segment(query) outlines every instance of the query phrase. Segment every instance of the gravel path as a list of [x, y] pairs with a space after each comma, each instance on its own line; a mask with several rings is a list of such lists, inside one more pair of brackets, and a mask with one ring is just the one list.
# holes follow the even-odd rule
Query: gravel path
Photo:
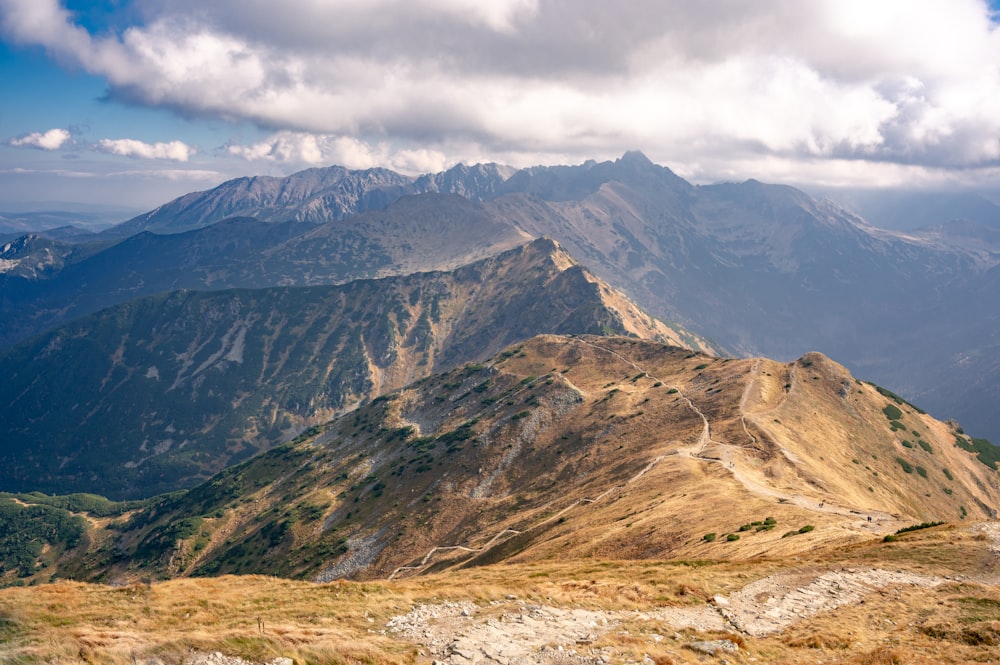
[[[758, 580], [727, 596], [716, 596], [710, 604], [692, 607], [659, 608], [648, 611], [607, 611], [561, 608], [531, 604], [511, 598], [480, 607], [469, 601], [417, 606], [407, 614], [391, 618], [385, 629], [391, 634], [422, 644], [439, 665], [467, 665], [487, 662], [502, 665], [522, 665], [558, 662], [603, 665], [616, 660], [614, 648], [596, 648], [591, 645], [602, 636], [629, 622], [653, 622], [661, 626], [660, 633], [646, 634], [651, 640], [687, 640], [676, 631], [688, 629], [700, 632], [729, 630], [756, 638], [779, 633], [802, 619], [860, 602], [869, 594], [889, 586], [908, 585], [932, 587], [945, 582], [944, 578], [877, 569], [831, 570], [822, 574], [776, 575]], [[727, 650], [735, 648], [733, 642], [720, 641], [677, 644], [698, 650], [707, 645]]]
[[528, 604], [522, 601], [498, 601], [481, 609], [469, 601], [418, 606], [405, 615], [395, 617], [389, 621], [386, 628], [391, 633], [423, 644], [439, 664], [460, 665], [489, 662], [504, 665], [559, 662], [600, 664], [610, 662], [614, 649], [597, 649], [591, 646], [596, 639], [627, 621], [658, 621], [676, 628], [692, 628], [700, 631], [725, 629], [726, 625], [721, 616], [709, 606], [694, 608], [667, 608], [650, 612], [606, 611], [560, 608]]

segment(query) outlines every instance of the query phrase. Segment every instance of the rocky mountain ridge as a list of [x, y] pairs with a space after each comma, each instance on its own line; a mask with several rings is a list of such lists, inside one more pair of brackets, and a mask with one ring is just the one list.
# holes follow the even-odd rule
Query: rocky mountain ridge
[[232, 218], [192, 231], [162, 235], [143, 231], [108, 247], [64, 245], [41, 239], [57, 253], [59, 271], [27, 272], [35, 263], [23, 254], [12, 257], [0, 279], [3, 312], [11, 314], [0, 320], [0, 343], [8, 346], [61, 323], [132, 299], [183, 288], [202, 290], [338, 284], [360, 279], [451, 269], [508, 250], [533, 238], [490, 214], [478, 204], [456, 195], [429, 194], [402, 198], [388, 207], [332, 223], [267, 222], [245, 217]]
[[179, 291], [139, 299], [78, 320], [19, 345], [0, 356], [0, 373], [7, 377], [0, 389], [0, 483], [7, 489], [96, 492], [120, 498], [152, 495], [186, 486], [256, 452], [286, 441], [306, 426], [320, 422], [431, 373], [487, 357], [507, 345], [542, 332], [629, 334], [709, 351], [711, 343], [653, 319], [574, 262], [552, 240], [539, 240], [454, 270], [348, 283], [340, 286], [293, 287], [207, 292]]
[[247, 216], [264, 221], [295, 222], [314, 224], [335, 221], [370, 210], [384, 208], [405, 196], [424, 193], [455, 193], [475, 201], [494, 194], [513, 169], [495, 164], [478, 164], [471, 166], [460, 164], [447, 171], [413, 178], [382, 168], [351, 170], [338, 166], [307, 169], [283, 178], [264, 176], [245, 177], [228, 181], [210, 190], [185, 195], [103, 232], [104, 237], [123, 238], [139, 232], [174, 233], [205, 227], [230, 217]]
[[136, 569], [162, 576], [265, 573], [327, 581], [344, 577], [396, 579], [475, 566], [561, 560], [791, 557], [815, 549], [859, 543], [919, 521], [993, 519], [1000, 502], [996, 460], [953, 426], [937, 421], [883, 389], [855, 380], [844, 368], [816, 353], [787, 364], [762, 359], [730, 360], [637, 338], [543, 335], [506, 349], [486, 361], [423, 379], [310, 431], [296, 441], [232, 467], [190, 491], [155, 501], [51, 563], [60, 575], [118, 581]]
[[[527, 168], [488, 180], [488, 187], [478, 190], [467, 180], [463, 194], [479, 201], [499, 220], [533, 236], [549, 236], [560, 242], [572, 255], [658, 317], [675, 320], [739, 354], [791, 359], [816, 348], [848, 365], [857, 374], [874, 379], [923, 404], [940, 417], [955, 417], [977, 432], [999, 439], [1000, 425], [989, 405], [1000, 399], [1000, 385], [990, 379], [1000, 365], [1000, 347], [994, 335], [1000, 314], [987, 304], [1000, 301], [1000, 283], [996, 278], [1000, 257], [991, 228], [949, 228], [899, 232], [876, 228], [827, 200], [814, 200], [797, 189], [754, 181], [694, 186], [635, 151], [616, 160], [569, 166]], [[918, 356], [926, 362], [908, 362]]]

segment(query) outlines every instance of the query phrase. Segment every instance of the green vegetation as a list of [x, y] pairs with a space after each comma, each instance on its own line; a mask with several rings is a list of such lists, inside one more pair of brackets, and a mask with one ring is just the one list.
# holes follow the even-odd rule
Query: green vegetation
[[954, 478], [951, 472], [946, 468], [942, 468], [943, 473], [949, 481], [954, 481]]
[[903, 415], [901, 410], [896, 406], [892, 404], [888, 404], [883, 408], [883, 412], [890, 421], [898, 421]]
[[870, 382], [865, 382], [875, 388], [875, 390], [884, 396], [892, 400], [899, 405], [904, 405], [908, 406], [918, 413], [925, 414], [925, 411], [905, 400], [896, 394], [889, 390]]
[[736, 534], [732, 533], [728, 534], [727, 533], [726, 540], [727, 542], [731, 542], [736, 541], [740, 539], [740, 536]]
[[[992, 598], [967, 596], [956, 599], [963, 611], [960, 621], [965, 624], [970, 624], [978, 622], [995, 622], [1000, 621], [1000, 601]], [[965, 632], [963, 636], [968, 643], [979, 644], [989, 644], [973, 631]]]
[[150, 499], [138, 501], [113, 501], [98, 495], [82, 493], [50, 496], [40, 492], [22, 493], [16, 494], [0, 492], [0, 498], [13, 498], [24, 503], [32, 505], [45, 505], [76, 513], [85, 513], [97, 517], [112, 517], [121, 515], [127, 511], [139, 509], [154, 503], [157, 499]]
[[23, 506], [9, 498], [0, 498], [0, 543], [0, 574], [15, 569], [20, 577], [28, 577], [37, 571], [40, 557], [47, 546], [60, 550], [71, 549], [78, 544], [85, 531], [85, 523], [82, 518], [70, 514], [67, 510], [46, 505], [33, 505]]
[[712, 542], [716, 540], [717, 534], [713, 532], [712, 533], [708, 533], [703, 536], [702, 539], [706, 542]]
[[933, 454], [933, 449], [931, 445], [927, 442], [922, 439], [918, 439], [917, 444], [925, 451], [930, 454]]
[[883, 539], [884, 542], [893, 542], [898, 540], [898, 536], [905, 533], [935, 527], [945, 523], [942, 521], [934, 521], [930, 522], [925, 522], [918, 524], [912, 525], [898, 529], [895, 533], [886, 535]]
[[752, 530], [756, 532], [768, 531], [772, 529], [776, 526], [777, 522], [774, 517], [768, 517], [761, 521], [754, 521], [741, 525], [738, 530], [740, 532], [747, 532]]
[[500, 361], [508, 359], [522, 352], [523, 348], [523, 345], [502, 351], [499, 355]]
[[955, 434], [956, 446], [968, 452], [973, 452], [977, 454], [979, 461], [997, 471], [997, 465], [1000, 460], [1000, 448], [991, 444], [987, 439], [971, 437], [966, 437], [963, 435]]
[[931, 528], [945, 524], [943, 521], [931, 521], [905, 527], [899, 529], [894, 533], [899, 534], [920, 530]]
[[926, 479], [927, 477], [927, 472], [925, 468], [919, 465], [915, 467], [917, 474]]
[[905, 473], [909, 474], [913, 473], [913, 466], [909, 462], [902, 458], [896, 457], [896, 461], [901, 467]]

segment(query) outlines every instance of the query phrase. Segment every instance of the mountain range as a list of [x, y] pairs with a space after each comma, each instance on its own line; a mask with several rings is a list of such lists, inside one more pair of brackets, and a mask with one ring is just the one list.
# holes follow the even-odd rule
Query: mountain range
[[0, 288], [0, 340], [8, 346], [74, 318], [133, 298], [178, 288], [213, 289], [346, 283], [350, 280], [454, 267], [505, 250], [532, 237], [552, 237], [573, 257], [657, 318], [676, 321], [739, 356], [762, 355], [786, 361], [817, 349], [845, 364], [855, 373], [888, 386], [942, 418], [955, 418], [971, 431], [1000, 440], [1000, 420], [992, 406], [999, 399], [1000, 343], [996, 302], [1000, 302], [1000, 250], [988, 228], [950, 225], [917, 232], [882, 230], [826, 200], [816, 200], [793, 188], [751, 181], [695, 187], [639, 153], [627, 153], [616, 161], [512, 170], [494, 165], [460, 166], [446, 172], [413, 178], [381, 170], [313, 169], [284, 178], [244, 178], [172, 201], [109, 232], [102, 245], [60, 244], [44, 265], [56, 266], [36, 275], [23, 267], [33, 255], [8, 259]]

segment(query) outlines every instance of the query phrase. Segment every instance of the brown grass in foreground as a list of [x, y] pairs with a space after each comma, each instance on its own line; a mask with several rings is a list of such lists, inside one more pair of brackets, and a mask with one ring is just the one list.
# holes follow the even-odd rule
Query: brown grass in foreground
[[[720, 561], [570, 561], [488, 566], [393, 582], [315, 584], [260, 576], [181, 579], [148, 585], [114, 587], [67, 582], [0, 590], [0, 661], [5, 665], [45, 663], [94, 663], [104, 665], [129, 665], [153, 656], [173, 665], [193, 651], [218, 651], [259, 662], [278, 656], [293, 657], [298, 665], [428, 663], [420, 647], [381, 632], [387, 620], [419, 604], [469, 599], [482, 606], [514, 596], [529, 603], [560, 607], [617, 610], [702, 605], [715, 594], [725, 594], [778, 572], [796, 572], [805, 578], [825, 570], [862, 566], [953, 576], [957, 573], [979, 581], [951, 581], [934, 588], [890, 587], [872, 592], [862, 603], [804, 619], [778, 634], [762, 638], [728, 635], [744, 649], [738, 663], [752, 657], [759, 663], [838, 663], [851, 664], [995, 662], [1000, 659], [1000, 594], [987, 546], [969, 530], [944, 528], [912, 533], [893, 543], [873, 542], [788, 560]], [[635, 621], [605, 635], [594, 646], [614, 646], [621, 661], [642, 660], [644, 653], [660, 665], [701, 662], [702, 656], [684, 646], [695, 640], [726, 638], [727, 634], [676, 630], [653, 622]]]

